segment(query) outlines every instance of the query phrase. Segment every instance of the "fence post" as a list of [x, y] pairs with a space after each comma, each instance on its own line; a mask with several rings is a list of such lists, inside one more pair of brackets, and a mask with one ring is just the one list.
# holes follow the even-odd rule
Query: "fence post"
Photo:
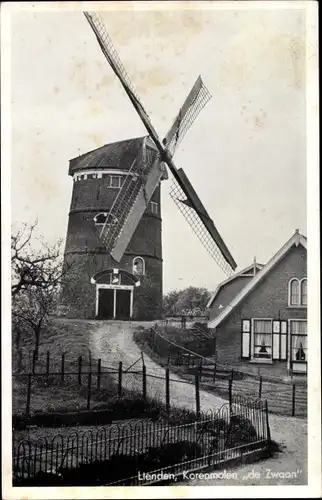
[[231, 412], [232, 402], [232, 388], [233, 380], [231, 377], [229, 380], [229, 385], [228, 389], [229, 393], [229, 406]]
[[143, 365], [142, 376], [143, 374], [142, 385], [142, 394], [144, 399], [146, 399], [146, 367], [147, 366]]
[[61, 365], [61, 382], [64, 382], [64, 378], [65, 364], [65, 353], [62, 354]]
[[260, 376], [259, 379], [259, 391], [258, 398], [261, 399], [262, 393], [262, 376]]
[[296, 390], [296, 386], [293, 382], [292, 389], [292, 416], [295, 416], [295, 400]]
[[118, 396], [121, 397], [122, 393], [122, 361], [119, 362], [118, 377]]
[[231, 380], [233, 383], [234, 377], [234, 371], [232, 368], [231, 373]]
[[213, 381], [214, 385], [215, 384], [216, 376], [216, 362], [214, 365]]
[[82, 356], [79, 356], [78, 361], [78, 381], [79, 385], [81, 385], [82, 379], [81, 381], [82, 369]]
[[166, 409], [168, 415], [170, 412], [170, 373], [169, 368], [166, 368], [165, 372], [166, 390]]
[[199, 376], [197, 375], [195, 375], [195, 389], [196, 407], [196, 412], [198, 419], [200, 415], [200, 395], [199, 380]]
[[97, 390], [100, 390], [101, 380], [101, 359], [98, 359], [97, 374]]
[[269, 442], [271, 439], [269, 423], [268, 410], [268, 404], [266, 399], [265, 406], [266, 422], [267, 434], [267, 438]]
[[27, 395], [26, 408], [26, 415], [29, 416], [30, 414], [30, 410], [31, 394], [32, 376], [29, 372], [28, 377]]
[[50, 367], [50, 353], [51, 352], [47, 351], [46, 360], [46, 374], [49, 375]]
[[90, 370], [88, 373], [88, 385], [87, 402], [87, 410], [90, 410], [91, 392], [91, 389], [92, 373]]

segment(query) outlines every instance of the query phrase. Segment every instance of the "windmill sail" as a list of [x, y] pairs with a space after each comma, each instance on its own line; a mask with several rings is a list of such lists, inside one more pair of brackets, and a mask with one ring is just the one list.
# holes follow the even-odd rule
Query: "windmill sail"
[[170, 195], [174, 202], [189, 224], [203, 245], [211, 256], [228, 276], [232, 271], [236, 269], [237, 265], [220, 235], [217, 229], [187, 177], [183, 170], [179, 168], [178, 173], [180, 180], [180, 185], [174, 178], [170, 191]]
[[[164, 169], [160, 161], [160, 155], [153, 155], [146, 140], [143, 145], [143, 155], [136, 160], [136, 166], [140, 161], [143, 168], [144, 166], [145, 178], [144, 184], [139, 189], [131, 191], [135, 196], [129, 197], [127, 182], [123, 187], [116, 200], [110, 212], [110, 217], [106, 220], [111, 220], [111, 218], [119, 220], [118, 224], [112, 227], [106, 223], [102, 231], [103, 241], [114, 260], [120, 261], [143, 215], [152, 196], [164, 173]], [[198, 78], [187, 97], [166, 137], [163, 141], [166, 145], [167, 150], [173, 155], [178, 145], [188, 131], [194, 120], [211, 97], [203, 83], [201, 77]], [[155, 144], [151, 142], [151, 148]], [[122, 191], [126, 192], [126, 197]], [[131, 183], [133, 186], [133, 178]]]
[[173, 155], [176, 149], [187, 133], [191, 125], [195, 120], [203, 108], [211, 98], [211, 95], [202, 80], [201, 76], [199, 76], [196, 81], [179, 112], [173, 124], [165, 138], [164, 141], [166, 149]]
[[[160, 161], [165, 161], [174, 177], [174, 189], [172, 189], [172, 196], [181, 212], [184, 205], [186, 209], [185, 216], [203, 244], [211, 255], [226, 273], [230, 274], [237, 266], [229, 251], [204, 208], [202, 204], [182, 170], [177, 170], [172, 160], [172, 155], [179, 140], [184, 134], [193, 118], [193, 113], [202, 108], [209, 98], [205, 90], [202, 95], [200, 90], [204, 88], [201, 78], [195, 85], [185, 103], [186, 115], [181, 109], [165, 141], [169, 141], [169, 147], [163, 145], [149, 118], [113, 45], [102, 22], [97, 14], [84, 12], [87, 19], [94, 32], [103, 53], [122, 85], [160, 154]], [[125, 215], [123, 210], [121, 219], [125, 222], [133, 205], [138, 208], [139, 204], [132, 203]], [[191, 207], [178, 202], [178, 195], [182, 197], [182, 193]], [[103, 227], [103, 240], [106, 245], [107, 234]], [[214, 248], [209, 251], [209, 244]], [[114, 226], [114, 235], [116, 231]]]

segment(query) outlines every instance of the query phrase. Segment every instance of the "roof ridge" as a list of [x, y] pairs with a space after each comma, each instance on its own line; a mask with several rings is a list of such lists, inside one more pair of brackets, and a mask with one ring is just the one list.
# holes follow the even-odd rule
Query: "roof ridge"
[[294, 245], [302, 244], [303, 248], [307, 248], [307, 240], [304, 236], [297, 232], [295, 232], [287, 241], [272, 257], [268, 262], [249, 282], [237, 295], [225, 309], [222, 313], [212, 320], [208, 322], [208, 327], [213, 328], [217, 327], [234, 309], [241, 301], [245, 297], [250, 293], [253, 288], [270, 270], [274, 268], [277, 263], [278, 263], [290, 248]]

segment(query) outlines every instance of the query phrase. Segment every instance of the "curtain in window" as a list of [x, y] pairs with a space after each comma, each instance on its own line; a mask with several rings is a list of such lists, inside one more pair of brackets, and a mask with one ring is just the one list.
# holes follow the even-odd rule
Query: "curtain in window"
[[291, 281], [290, 290], [290, 304], [293, 305], [299, 305], [299, 281], [296, 279], [295, 279]]
[[298, 335], [307, 335], [307, 321], [291, 321], [291, 334]]
[[301, 305], [307, 305], [307, 281], [305, 278], [301, 283]]
[[292, 361], [307, 361], [307, 321], [291, 321], [291, 338], [292, 348], [291, 357]]
[[272, 334], [272, 320], [254, 320], [254, 357], [271, 358]]
[[292, 360], [295, 361], [307, 361], [307, 336], [294, 335], [293, 337], [292, 335]]

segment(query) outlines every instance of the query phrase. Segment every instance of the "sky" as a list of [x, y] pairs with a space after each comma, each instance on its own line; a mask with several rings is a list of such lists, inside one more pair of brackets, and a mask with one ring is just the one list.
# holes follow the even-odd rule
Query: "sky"
[[[298, 227], [306, 235], [306, 149], [305, 12], [299, 9], [184, 9], [142, 10], [133, 6], [129, 10], [102, 12], [102, 19], [157, 131], [163, 138], [199, 73], [213, 97], [192, 126], [175, 155], [175, 165], [184, 169], [238, 265], [238, 270], [250, 265], [255, 255], [259, 263], [266, 263]], [[49, 243], [66, 236], [72, 181], [68, 174], [69, 160], [106, 143], [146, 135], [144, 127], [100, 50], [90, 26], [81, 12], [34, 12], [12, 13], [11, 34], [11, 215], [13, 223], [39, 221], [39, 231]], [[169, 196], [170, 181], [162, 181], [164, 291], [192, 286], [202, 286], [213, 290], [225, 277], [195, 236]]]

